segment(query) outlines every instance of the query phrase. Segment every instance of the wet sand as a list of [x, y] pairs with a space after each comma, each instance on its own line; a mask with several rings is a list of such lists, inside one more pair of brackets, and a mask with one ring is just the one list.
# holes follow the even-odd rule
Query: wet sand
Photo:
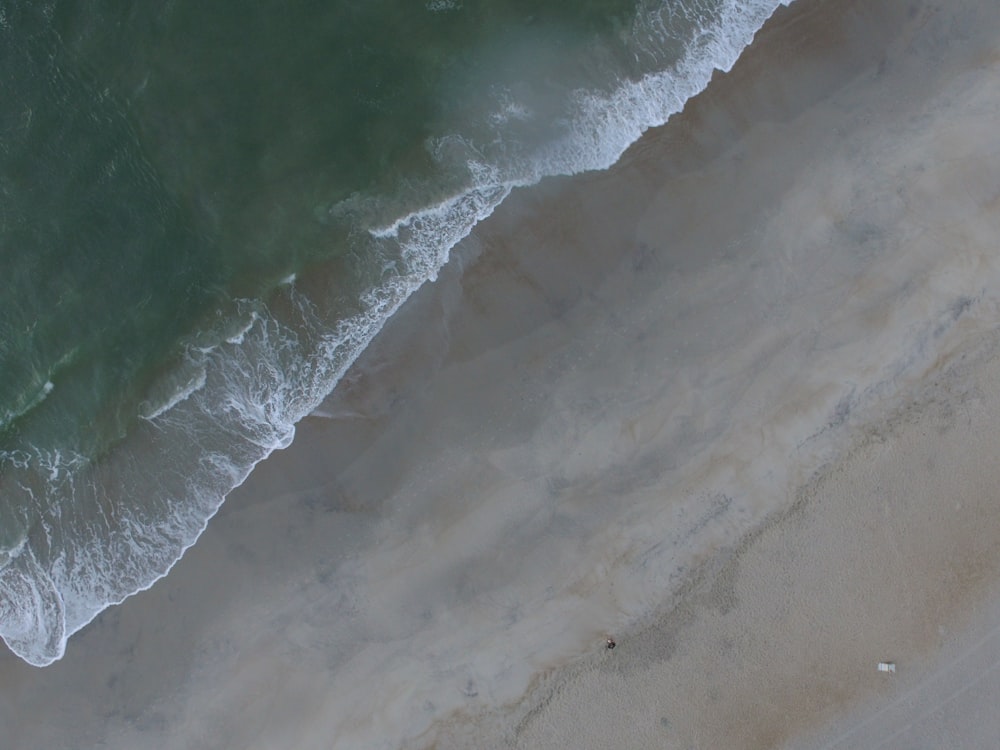
[[[42, 671], [0, 656], [0, 724], [13, 748], [832, 747], [980, 747], [998, 732], [988, 701], [999, 693], [989, 667], [1000, 659], [992, 634], [1000, 604], [1000, 525], [993, 427], [1000, 416], [1000, 261], [1000, 135], [1000, 11], [987, 2], [800, 0], [774, 17], [736, 66], [662, 129], [649, 133], [609, 172], [551, 181], [515, 194], [459, 248], [439, 278], [408, 301], [317, 414], [301, 423], [294, 445], [260, 465], [165, 581], [104, 614], [70, 642], [65, 659]], [[891, 678], [874, 670], [882, 658], [900, 665]]]

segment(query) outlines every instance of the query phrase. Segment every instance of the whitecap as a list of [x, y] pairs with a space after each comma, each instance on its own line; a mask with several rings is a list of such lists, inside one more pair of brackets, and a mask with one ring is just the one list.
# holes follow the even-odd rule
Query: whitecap
[[164, 400], [159, 402], [146, 400], [140, 406], [140, 416], [147, 421], [153, 421], [189, 397], [195, 392], [203, 388], [206, 382], [207, 374], [203, 368], [197, 368], [185, 382]]

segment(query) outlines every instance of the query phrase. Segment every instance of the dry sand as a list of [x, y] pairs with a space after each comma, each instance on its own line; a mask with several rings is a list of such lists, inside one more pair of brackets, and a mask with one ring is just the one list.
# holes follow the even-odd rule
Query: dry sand
[[[65, 659], [42, 671], [0, 656], [0, 720], [5, 746], [20, 748], [558, 748], [988, 747], [1000, 733], [995, 712], [1000, 658], [1000, 470], [992, 428], [1000, 418], [1000, 258], [1000, 135], [1000, 10], [990, 1], [800, 0], [771, 21], [739, 63], [665, 127], [646, 136], [614, 169], [517, 192], [459, 248], [440, 278], [409, 301], [288, 449], [261, 465], [165, 581], [104, 614], [70, 642]], [[900, 664], [892, 678], [875, 672], [880, 658]], [[619, 639], [614, 652], [601, 648], [608, 632]]]

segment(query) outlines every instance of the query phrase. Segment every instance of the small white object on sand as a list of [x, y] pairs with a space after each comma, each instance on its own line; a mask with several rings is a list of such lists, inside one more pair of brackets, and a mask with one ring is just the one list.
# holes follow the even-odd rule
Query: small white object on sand
[[896, 664], [893, 662], [878, 662], [878, 671], [888, 673], [896, 673]]

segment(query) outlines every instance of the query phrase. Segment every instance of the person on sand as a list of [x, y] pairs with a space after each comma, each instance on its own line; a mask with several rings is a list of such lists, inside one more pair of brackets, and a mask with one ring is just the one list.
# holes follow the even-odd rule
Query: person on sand
[[616, 647], [616, 643], [614, 639], [609, 635], [606, 639], [606, 645], [607, 649], [611, 650]]

